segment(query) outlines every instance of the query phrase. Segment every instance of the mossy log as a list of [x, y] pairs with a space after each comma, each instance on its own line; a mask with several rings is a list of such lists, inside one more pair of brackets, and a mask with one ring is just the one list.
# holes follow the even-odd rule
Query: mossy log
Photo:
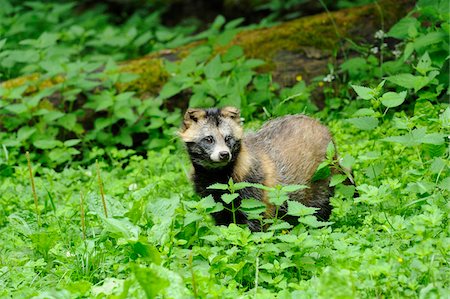
[[[382, 29], [386, 31], [412, 8], [415, 2], [411, 0], [383, 0], [375, 4], [351, 8], [329, 13], [325, 13], [301, 18], [268, 28], [241, 31], [226, 47], [217, 47], [215, 51], [220, 52], [233, 45], [238, 45], [242, 47], [247, 58], [257, 58], [265, 60], [268, 64], [260, 70], [272, 73], [274, 81], [283, 86], [289, 86], [296, 82], [296, 77], [300, 75], [307, 81], [316, 76], [327, 72], [327, 64], [340, 55], [332, 55], [337, 51], [341, 51], [348, 39], [357, 42], [365, 42], [370, 41], [377, 30]], [[191, 49], [202, 42], [196, 42], [174, 49], [170, 49], [152, 53], [141, 58], [123, 62], [121, 66], [121, 71], [141, 74], [140, 78], [129, 84], [126, 88], [142, 95], [156, 95], [169, 76], [164, 69], [164, 59], [177, 60], [186, 55]], [[3, 82], [2, 86], [8, 88], [20, 86], [28, 81], [34, 81], [34, 89], [45, 88], [63, 80], [63, 76], [55, 79], [39, 82], [39, 74], [34, 74]]]

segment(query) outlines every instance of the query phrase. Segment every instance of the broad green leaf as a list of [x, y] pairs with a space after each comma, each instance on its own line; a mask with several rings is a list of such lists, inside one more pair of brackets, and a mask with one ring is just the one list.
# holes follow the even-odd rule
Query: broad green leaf
[[[416, 80], [418, 80], [418, 78], [417, 77], [413, 75], [408, 73], [403, 73], [405, 74], [400, 74], [388, 77], [385, 79], [397, 85], [410, 89], [414, 88]], [[426, 77], [422, 77], [420, 78], [424, 78]]]
[[210, 79], [214, 79], [219, 77], [222, 72], [222, 63], [219, 55], [217, 55], [205, 66], [204, 71], [206, 78]]
[[234, 45], [228, 49], [226, 53], [222, 56], [224, 62], [234, 61], [235, 60], [242, 56], [243, 56], [244, 53], [242, 47], [235, 45]]
[[370, 100], [374, 98], [374, 90], [370, 88], [362, 86], [355, 85], [351, 85], [359, 97], [365, 100]]
[[439, 186], [439, 188], [449, 191], [450, 191], [450, 177], [447, 177], [445, 178], [440, 182], [438, 186]]
[[71, 140], [67, 140], [64, 142], [64, 146], [67, 147], [71, 147], [81, 142], [81, 139], [69, 139]]
[[271, 225], [267, 230], [270, 231], [284, 230], [288, 230], [288, 229], [292, 228], [292, 225], [286, 222], [282, 221]]
[[24, 126], [19, 129], [17, 133], [17, 139], [20, 141], [24, 141], [28, 139], [36, 130], [36, 128], [32, 127]]
[[445, 111], [439, 116], [439, 118], [441, 125], [445, 128], [450, 128], [450, 107], [447, 107]]
[[290, 215], [299, 217], [309, 215], [313, 215], [318, 209], [319, 208], [309, 207], [308, 207], [299, 202], [295, 201], [288, 201], [288, 210], [287, 214]]
[[300, 222], [314, 228], [317, 228], [330, 225], [334, 222], [324, 222], [318, 221], [316, 217], [311, 215], [307, 215], [309, 216], [302, 217], [298, 219], [299, 221]]
[[352, 155], [348, 154], [346, 154], [339, 162], [341, 166], [347, 169], [351, 169], [354, 164], [356, 161], [356, 160]]
[[383, 105], [390, 108], [399, 106], [400, 105], [403, 103], [406, 97], [407, 92], [405, 91], [399, 93], [393, 92], [386, 92], [380, 99]]
[[161, 295], [163, 291], [171, 285], [169, 280], [161, 275], [160, 269], [153, 267], [144, 267], [136, 264], [132, 267], [134, 275], [144, 291], [148, 299], [149, 298], [156, 298]]
[[417, 19], [415, 18], [410, 17], [407, 17], [403, 18], [399, 21], [393, 26], [391, 28], [387, 34], [389, 37], [393, 37], [399, 39], [404, 39], [409, 36], [408, 35], [408, 31], [410, 27], [418, 28], [420, 25]]
[[359, 129], [364, 130], [372, 130], [378, 126], [378, 122], [379, 122], [377, 118], [369, 116], [365, 116], [367, 117], [360, 117], [347, 119], [347, 123], [348, 122], [352, 124]]
[[362, 108], [358, 110], [351, 116], [355, 117], [368, 116], [373, 116], [375, 115], [375, 111], [373, 109], [369, 108]]
[[436, 31], [434, 32], [430, 32], [424, 35], [419, 35], [414, 41], [414, 48], [418, 51], [422, 50], [424, 48], [428, 48], [434, 44], [442, 42], [445, 42], [446, 38], [448, 41], [448, 36], [442, 31]]
[[239, 194], [237, 193], [230, 194], [226, 193], [221, 196], [221, 198], [226, 204], [230, 204], [232, 201], [238, 197], [239, 197]]
[[64, 144], [61, 141], [57, 140], [37, 140], [33, 142], [33, 144], [36, 148], [43, 149], [50, 149], [61, 146]]
[[240, 209], [244, 211], [250, 211], [254, 213], [261, 213], [265, 212], [267, 207], [266, 206], [263, 202], [260, 201], [255, 199], [243, 199], [239, 208]]
[[216, 183], [212, 185], [207, 187], [207, 189], [211, 189], [224, 190], [228, 190], [228, 184], [226, 184]]
[[425, 52], [425, 53], [420, 59], [416, 67], [415, 67], [418, 72], [423, 75], [426, 75], [429, 71], [434, 70], [436, 70], [436, 68], [431, 66], [431, 62], [432, 63], [429, 55], [428, 52]]
[[336, 186], [336, 185], [341, 183], [347, 179], [347, 176], [342, 174], [336, 174], [332, 176], [329, 185], [331, 187]]
[[401, 136], [393, 136], [382, 139], [382, 141], [395, 142], [402, 144], [406, 146], [414, 146], [425, 143], [426, 144], [431, 144], [438, 145], [443, 144], [445, 140], [446, 134], [440, 133], [435, 133], [427, 134], [424, 127], [415, 129], [409, 133]]
[[331, 175], [331, 171], [329, 166], [328, 161], [323, 161], [318, 167], [313, 176], [311, 180], [313, 181], [313, 182], [318, 180], [327, 178]]
[[283, 186], [281, 190], [288, 193], [293, 192], [300, 190], [302, 190], [308, 188], [308, 186], [304, 185], [286, 185], [288, 186]]
[[234, 183], [233, 188], [235, 190], [240, 190], [249, 187], [253, 187], [255, 188], [267, 190], [270, 189], [270, 188], [258, 183], [242, 182], [237, 182], [239, 183]]
[[183, 90], [183, 89], [181, 85], [182, 84], [176, 83], [174, 81], [170, 81], [165, 84], [160, 92], [159, 97], [159, 98], [163, 100], [171, 97], [177, 94]]
[[111, 217], [105, 218], [103, 217], [104, 228], [116, 238], [123, 238], [127, 241], [137, 241], [139, 234], [139, 227], [130, 222], [129, 219], [125, 218], [118, 219], [114, 218], [109, 218]]

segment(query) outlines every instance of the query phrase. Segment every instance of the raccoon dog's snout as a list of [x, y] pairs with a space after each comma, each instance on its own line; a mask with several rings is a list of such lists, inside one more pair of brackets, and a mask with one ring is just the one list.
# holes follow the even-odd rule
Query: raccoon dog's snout
[[229, 152], [227, 151], [221, 151], [223, 152], [219, 152], [219, 159], [223, 161], [226, 160], [230, 160], [231, 157]]

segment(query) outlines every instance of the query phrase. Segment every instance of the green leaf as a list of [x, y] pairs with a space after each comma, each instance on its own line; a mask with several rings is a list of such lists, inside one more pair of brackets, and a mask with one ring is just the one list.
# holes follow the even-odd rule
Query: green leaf
[[226, 204], [230, 204], [232, 201], [238, 197], [239, 197], [239, 194], [237, 193], [230, 194], [226, 193], [221, 196], [221, 198]]
[[422, 142], [421, 140], [425, 137], [426, 133], [426, 129], [424, 128], [418, 128], [420, 129], [415, 129], [411, 132], [401, 136], [392, 136], [381, 139], [383, 141], [400, 143], [401, 144], [408, 147], [415, 146], [421, 144]]
[[222, 63], [219, 55], [217, 55], [204, 67], [204, 71], [206, 78], [210, 79], [214, 79], [219, 77], [222, 72]]
[[450, 107], [447, 107], [445, 111], [439, 116], [439, 120], [441, 124], [444, 128], [450, 128]]
[[450, 191], [450, 177], [448, 177], [444, 178], [439, 184], [438, 187], [445, 190]]
[[119, 219], [107, 217], [107, 218], [102, 217], [104, 225], [105, 230], [112, 234], [116, 238], [123, 238], [128, 241], [137, 241], [139, 236], [139, 227], [130, 222], [128, 218], [123, 218]]
[[405, 88], [411, 89], [415, 87], [414, 81], [417, 80], [415, 76], [409, 73], [403, 73], [405, 74], [400, 74], [388, 77], [385, 79], [397, 85], [401, 86]]
[[330, 225], [334, 222], [324, 222], [318, 221], [316, 217], [311, 215], [310, 215], [303, 217], [299, 218], [299, 222], [300, 222], [314, 228], [317, 228]]
[[159, 98], [163, 100], [171, 97], [177, 94], [183, 90], [183, 87], [178, 83], [172, 82], [174, 81], [168, 81], [163, 87], [159, 94]]
[[300, 217], [309, 215], [313, 215], [313, 214], [320, 209], [312, 207], [308, 207], [299, 202], [295, 201], [288, 201], [288, 209], [287, 214], [290, 215]]
[[267, 207], [266, 206], [264, 203], [258, 200], [254, 199], [243, 199], [239, 208], [240, 209], [246, 212], [250, 212], [258, 214], [265, 212]]
[[17, 139], [20, 141], [24, 141], [28, 139], [36, 130], [36, 128], [25, 126], [21, 128], [20, 128], [17, 133]]
[[340, 165], [346, 169], [351, 169], [354, 164], [356, 160], [352, 155], [348, 154], [346, 154], [340, 161]]
[[228, 184], [215, 183], [215, 184], [208, 186], [207, 189], [211, 189], [224, 190], [228, 190]]
[[243, 56], [244, 52], [241, 46], [234, 45], [228, 49], [226, 53], [222, 56], [224, 62], [234, 61], [235, 60], [242, 56]]
[[442, 31], [433, 31], [435, 32], [430, 32], [424, 35], [419, 35], [414, 41], [414, 48], [418, 51], [422, 50], [424, 48], [428, 48], [437, 43], [444, 42], [448, 40], [448, 36]]
[[364, 117], [353, 118], [347, 119], [347, 123], [348, 122], [352, 124], [359, 129], [364, 130], [372, 130], [378, 126], [378, 119], [374, 117], [368, 116]]
[[0, 41], [0, 51], [2, 49], [5, 44], [7, 40], [6, 38], [1, 40]]
[[409, 17], [405, 17], [399, 21], [393, 26], [391, 28], [387, 34], [387, 36], [392, 37], [399, 39], [404, 39], [408, 37], [408, 31], [410, 27], [418, 28], [420, 25], [417, 19], [415, 18]]
[[332, 176], [329, 185], [331, 187], [336, 186], [336, 185], [341, 183], [347, 179], [347, 176], [342, 174], [337, 174]]
[[36, 148], [43, 149], [50, 149], [61, 146], [64, 144], [60, 141], [56, 140], [37, 140], [33, 142], [33, 144]]
[[294, 192], [300, 190], [302, 190], [308, 188], [308, 186], [304, 185], [286, 185], [288, 186], [284, 186], [281, 188], [282, 192], [288, 192], [286, 193]]
[[279, 222], [277, 221], [276, 223], [271, 225], [267, 230], [270, 231], [284, 230], [288, 230], [288, 229], [292, 228], [292, 225], [284, 221]]
[[407, 92], [405, 91], [399, 93], [393, 92], [386, 92], [380, 99], [383, 105], [389, 108], [396, 107], [402, 104], [404, 101], [406, 97]]
[[165, 277], [161, 277], [161, 271], [153, 267], [143, 267], [139, 265], [134, 265], [132, 267], [134, 275], [144, 291], [148, 299], [149, 298], [157, 298], [164, 290], [170, 286], [170, 281]]
[[425, 53], [420, 59], [416, 67], [415, 68], [420, 74], [425, 75], [430, 71], [432, 70], [436, 70], [437, 69], [431, 66], [432, 63], [429, 55], [428, 52], [425, 52]]
[[375, 93], [373, 89], [367, 87], [355, 85], [351, 85], [359, 97], [365, 100], [370, 100], [374, 98], [374, 93]]
[[326, 157], [328, 160], [332, 160], [335, 156], [336, 151], [335, 148], [334, 144], [332, 141], [328, 143], [326, 151]]
[[329, 166], [328, 161], [323, 161], [318, 167], [311, 180], [313, 181], [313, 182], [318, 180], [327, 178], [331, 175], [331, 171]]
[[71, 147], [81, 142], [81, 139], [70, 139], [65, 141], [64, 142], [64, 146], [67, 147]]
[[401, 86], [405, 88], [412, 89], [416, 92], [421, 89], [429, 83], [435, 77], [440, 73], [437, 71], [432, 71], [427, 75], [429, 76], [415, 76], [413, 75], [408, 73], [400, 74], [388, 77], [385, 79], [397, 85]]

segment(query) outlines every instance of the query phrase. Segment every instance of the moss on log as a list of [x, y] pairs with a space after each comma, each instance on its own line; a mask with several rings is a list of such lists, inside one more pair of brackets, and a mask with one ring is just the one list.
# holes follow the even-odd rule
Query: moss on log
[[[329, 13], [325, 13], [301, 18], [268, 28], [242, 31], [225, 47], [218, 47], [214, 50], [221, 53], [234, 44], [243, 47], [246, 57], [263, 59], [268, 63], [260, 70], [266, 72], [272, 72], [274, 80], [284, 86], [292, 85], [295, 81], [296, 76], [301, 75], [306, 81], [325, 72], [327, 64], [333, 59], [333, 52], [344, 48], [346, 39], [350, 39], [358, 41], [370, 41], [376, 31], [382, 28], [386, 30], [402, 17], [411, 9], [415, 2], [411, 0], [383, 0], [375, 4], [351, 8]], [[186, 55], [194, 47], [200, 43], [196, 42], [175, 49], [159, 51], [140, 58], [121, 63], [121, 71], [139, 74], [140, 78], [126, 85], [126, 89], [136, 91], [140, 94], [157, 94], [169, 76], [163, 68], [163, 59], [176, 60]], [[38, 89], [45, 88], [64, 79], [60, 77], [40, 82], [38, 73], [7, 81], [2, 83], [2, 87], [9, 88], [20, 86], [27, 82], [34, 82], [28, 91], [32, 92]]]

